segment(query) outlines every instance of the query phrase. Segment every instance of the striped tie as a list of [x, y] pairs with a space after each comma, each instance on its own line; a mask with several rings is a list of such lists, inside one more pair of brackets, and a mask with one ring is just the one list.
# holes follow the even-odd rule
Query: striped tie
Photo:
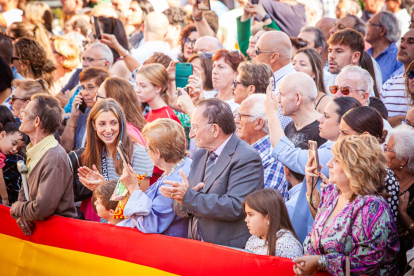
[[[201, 240], [202, 240], [200, 231], [198, 223], [198, 219], [195, 215], [190, 218], [190, 222], [189, 227], [190, 225], [189, 237], [190, 239]], [[205, 182], [208, 177], [211, 173], [215, 163], [215, 159], [217, 158], [217, 154], [213, 152], [210, 152], [208, 157], [207, 159], [205, 172], [203, 182]]]

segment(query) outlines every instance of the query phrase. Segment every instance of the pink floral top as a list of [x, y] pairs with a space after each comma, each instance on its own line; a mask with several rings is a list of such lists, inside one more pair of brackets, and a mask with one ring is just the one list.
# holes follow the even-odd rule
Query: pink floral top
[[357, 196], [355, 200], [349, 203], [334, 217], [330, 221], [326, 222], [337, 203], [340, 194], [334, 184], [330, 184], [323, 190], [321, 201], [313, 227], [311, 231], [305, 240], [304, 245], [304, 253], [312, 255], [325, 255], [327, 263], [327, 271], [334, 275], [345, 275], [346, 254], [349, 254], [351, 267], [351, 275], [398, 275], [398, 271], [396, 265], [396, 261], [400, 246], [396, 227], [393, 216], [388, 204], [383, 197], [375, 195]]
[[5, 165], [6, 155], [4, 155], [1, 151], [0, 154], [0, 169], [2, 169]]

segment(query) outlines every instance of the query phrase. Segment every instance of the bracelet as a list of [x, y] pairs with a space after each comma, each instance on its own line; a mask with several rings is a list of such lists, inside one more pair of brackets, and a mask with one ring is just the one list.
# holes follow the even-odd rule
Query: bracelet
[[202, 20], [203, 18], [203, 16], [199, 17], [201, 18], [197, 18], [193, 16], [192, 17], [193, 19], [198, 22]]
[[270, 16], [268, 13], [260, 20], [263, 22], [267, 20], [267, 19], [271, 17]]
[[131, 53], [127, 50], [126, 49], [125, 55], [121, 56], [119, 56], [121, 57], [119, 58], [123, 60], [126, 56], [130, 54]]
[[327, 264], [326, 261], [325, 255], [320, 255], [318, 260], [317, 269], [319, 271], [325, 271], [326, 269]]
[[[318, 197], [316, 195], [312, 195], [312, 204], [315, 203], [319, 202], [318, 201]], [[309, 204], [311, 200], [310, 197], [310, 195], [309, 197], [307, 193], [306, 195], [306, 198]]]

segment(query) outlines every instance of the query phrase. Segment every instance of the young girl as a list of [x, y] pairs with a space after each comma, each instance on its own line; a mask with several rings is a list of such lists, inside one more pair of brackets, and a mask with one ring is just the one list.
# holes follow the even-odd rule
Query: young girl
[[26, 146], [27, 136], [19, 131], [19, 127], [16, 123], [12, 122], [7, 122], [2, 128], [0, 134], [0, 192], [1, 200], [4, 205], [10, 205], [11, 201], [16, 200], [16, 191], [12, 191], [8, 192], [5, 179], [3, 175], [3, 169], [6, 164], [6, 156], [11, 155], [17, 154], [22, 148]]
[[290, 220], [282, 197], [279, 192], [273, 189], [262, 189], [254, 192], [248, 195], [243, 202], [243, 206], [246, 217], [245, 221], [252, 235], [246, 243], [246, 249], [256, 254], [265, 255], [273, 255], [279, 257], [294, 259], [303, 255], [303, 251], [302, 246], [298, 240]]

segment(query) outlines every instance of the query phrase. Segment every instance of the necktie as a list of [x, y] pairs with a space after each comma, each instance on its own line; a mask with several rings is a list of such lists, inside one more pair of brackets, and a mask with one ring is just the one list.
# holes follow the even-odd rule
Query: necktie
[[[192, 216], [190, 220], [189, 239], [201, 240], [201, 234], [199, 230], [198, 222], [198, 218], [196, 216]], [[203, 181], [205, 182], [208, 177], [211, 173], [213, 169], [215, 162], [216, 157], [217, 159], [217, 154], [213, 152], [210, 152], [208, 157], [207, 159], [204, 176]]]

